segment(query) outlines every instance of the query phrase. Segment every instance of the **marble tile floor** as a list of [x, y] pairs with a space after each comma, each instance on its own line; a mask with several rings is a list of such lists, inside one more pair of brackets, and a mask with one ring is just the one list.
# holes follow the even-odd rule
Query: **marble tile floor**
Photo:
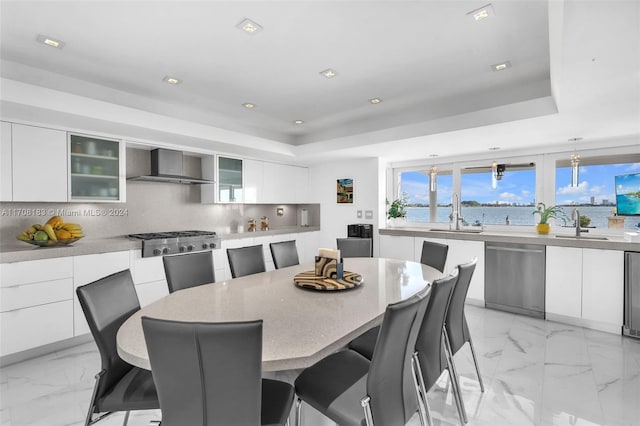
[[[464, 346], [455, 358], [459, 372], [470, 426], [624, 425], [640, 426], [640, 340], [633, 339], [468, 305], [466, 313], [476, 347], [486, 390], [481, 394], [468, 347]], [[101, 363], [93, 342], [0, 368], [0, 426], [83, 426], [96, 371]], [[428, 394], [435, 425], [440, 426], [459, 424], [448, 381], [445, 373], [440, 381]], [[303, 426], [328, 426], [333, 425], [307, 405], [303, 405]], [[129, 425], [134, 426], [148, 425], [150, 420], [160, 420], [160, 411], [132, 412]], [[97, 424], [103, 426], [122, 425], [123, 414], [117, 413]], [[275, 377], [292, 381], [297, 372], [278, 372]], [[417, 426], [421, 423], [416, 414], [408, 425]]]

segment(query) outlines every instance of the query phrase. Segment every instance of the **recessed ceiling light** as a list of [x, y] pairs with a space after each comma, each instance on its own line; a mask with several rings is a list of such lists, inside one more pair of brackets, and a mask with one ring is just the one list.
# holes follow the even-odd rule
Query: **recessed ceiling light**
[[474, 21], [478, 21], [491, 17], [495, 16], [492, 5], [491, 4], [487, 4], [487, 5], [473, 11], [467, 13], [467, 15], [473, 17]]
[[174, 85], [177, 85], [181, 83], [183, 81], [179, 79], [174, 77], [169, 76], [165, 76], [163, 79], [164, 82]]
[[334, 70], [330, 68], [320, 72], [320, 74], [329, 79], [334, 77], [337, 76], [337, 72]]
[[305, 122], [302, 120], [295, 120], [294, 123], [297, 124], [302, 124]]
[[440, 156], [437, 154], [429, 154], [430, 159], [431, 158], [434, 158]]
[[250, 109], [255, 108], [256, 106], [255, 104], [247, 102], [242, 104], [245, 108]]
[[506, 69], [511, 68], [511, 65], [510, 61], [504, 61], [506, 62], [491, 65], [492, 70], [495, 71], [502, 71]]
[[65, 46], [64, 42], [45, 35], [38, 35], [37, 37], [37, 41], [48, 46], [56, 48], [61, 49]]
[[369, 102], [372, 104], [378, 104], [382, 102], [383, 101], [379, 98], [374, 98], [369, 100]]
[[569, 142], [577, 142], [583, 140], [583, 138], [579, 137], [576, 137], [568, 139]]
[[247, 18], [240, 22], [236, 27], [248, 34], [253, 35], [259, 32], [263, 29], [260, 25], [253, 21]]
[[501, 149], [500, 147], [494, 146], [496, 147], [491, 147], [487, 150], [494, 151]]

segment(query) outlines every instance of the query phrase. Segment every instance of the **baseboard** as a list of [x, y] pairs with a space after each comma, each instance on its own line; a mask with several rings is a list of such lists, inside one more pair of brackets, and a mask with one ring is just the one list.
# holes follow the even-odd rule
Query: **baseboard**
[[82, 335], [45, 345], [23, 351], [10, 354], [0, 357], [0, 367], [4, 367], [16, 363], [72, 347], [92, 341], [93, 339], [91, 333]]
[[613, 324], [579, 318], [572, 317], [556, 314], [546, 313], [546, 319], [550, 321], [567, 324], [590, 329], [609, 333], [618, 335], [622, 335], [622, 326]]

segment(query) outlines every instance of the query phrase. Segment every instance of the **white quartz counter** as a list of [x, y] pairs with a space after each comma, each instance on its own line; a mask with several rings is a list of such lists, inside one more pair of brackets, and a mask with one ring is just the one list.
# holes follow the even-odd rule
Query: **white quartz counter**
[[[634, 242], [626, 241], [623, 235], [613, 234], [605, 235], [592, 232], [584, 233], [578, 238], [574, 237], [570, 230], [561, 233], [553, 232], [548, 235], [539, 235], [534, 230], [527, 232], [524, 227], [520, 230], [509, 231], [497, 230], [487, 230], [480, 232], [473, 229], [464, 229], [459, 231], [443, 229], [439, 230], [420, 227], [401, 227], [397, 228], [384, 228], [378, 230], [380, 235], [404, 236], [430, 238], [443, 238], [456, 240], [484, 241], [514, 243], [539, 244], [549, 246], [604, 249], [626, 251], [640, 251], [640, 242]], [[607, 238], [605, 239], [594, 239], [596, 238]]]
[[[81, 255], [114, 252], [141, 248], [141, 241], [130, 239], [124, 235], [104, 238], [85, 237], [68, 246], [46, 247], [39, 247], [16, 240], [0, 245], [0, 263], [4, 263]], [[264, 231], [233, 233], [221, 235], [222, 240], [230, 240], [251, 237], [320, 231], [320, 226], [296, 227], [285, 227]]]

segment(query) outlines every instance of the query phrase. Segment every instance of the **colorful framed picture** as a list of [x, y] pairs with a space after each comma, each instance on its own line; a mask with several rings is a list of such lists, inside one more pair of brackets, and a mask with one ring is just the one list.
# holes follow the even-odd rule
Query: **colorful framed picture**
[[353, 178], [344, 178], [342, 179], [337, 179], [337, 204], [353, 204], [354, 189], [353, 184]]

